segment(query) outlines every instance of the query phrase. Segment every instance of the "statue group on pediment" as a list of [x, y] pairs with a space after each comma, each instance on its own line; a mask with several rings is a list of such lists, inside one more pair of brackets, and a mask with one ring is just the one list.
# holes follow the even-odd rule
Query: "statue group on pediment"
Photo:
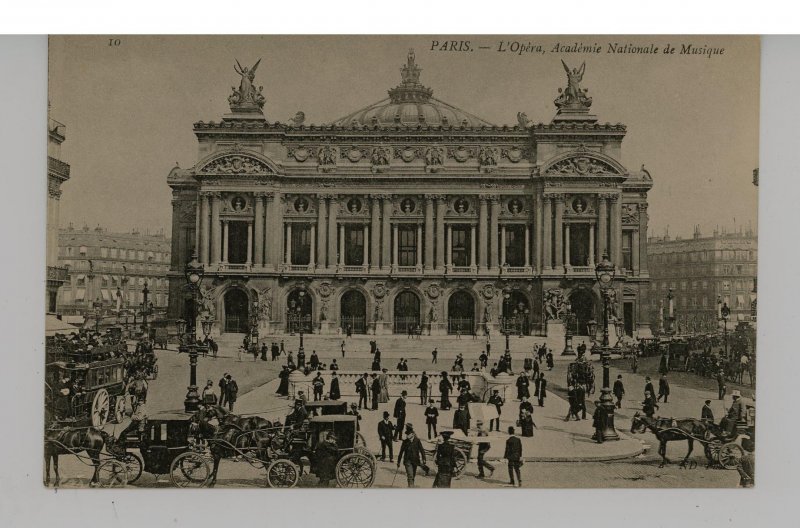
[[605, 163], [587, 156], [576, 156], [559, 161], [547, 169], [546, 174], [567, 174], [590, 175], [608, 175], [618, 173], [612, 167]]

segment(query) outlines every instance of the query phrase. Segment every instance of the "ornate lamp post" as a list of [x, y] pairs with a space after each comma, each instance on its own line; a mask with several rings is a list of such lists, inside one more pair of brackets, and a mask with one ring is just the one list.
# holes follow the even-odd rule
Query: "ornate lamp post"
[[306, 294], [305, 289], [301, 289], [299, 292], [300, 302], [297, 308], [297, 312], [298, 328], [300, 340], [298, 353], [300, 352], [304, 352], [303, 329], [302, 318], [302, 311], [303, 301]]
[[148, 297], [149, 293], [148, 284], [145, 280], [144, 285], [142, 292], [143, 296], [142, 309], [142, 326], [146, 334], [148, 330], [148, 315], [151, 315], [153, 312], [153, 306], [152, 302], [148, 302]]
[[196, 372], [198, 353], [198, 346], [196, 342], [197, 296], [204, 273], [204, 266], [199, 262], [195, 251], [183, 270], [191, 296], [191, 309], [187, 321], [177, 320], [179, 334], [185, 337], [181, 341], [180, 352], [188, 351], [190, 362], [190, 380], [184, 404], [184, 409], [188, 413], [197, 411], [200, 401], [196, 378]]
[[511, 287], [506, 287], [503, 291], [504, 302], [504, 306], [503, 329], [505, 336], [505, 353], [510, 354], [509, 332], [510, 330], [508, 322], [509, 307], [509, 303], [511, 295]]
[[610, 354], [608, 326], [608, 305], [613, 288], [613, 280], [615, 276], [615, 265], [609, 261], [607, 253], [603, 253], [600, 263], [596, 264], [595, 273], [603, 300], [603, 337], [601, 351], [601, 356], [603, 371], [603, 382], [599, 404], [606, 412], [606, 426], [602, 432], [603, 440], [618, 440], [619, 436], [614, 428], [614, 419], [615, 407], [611, 393], [609, 367]]
[[727, 326], [727, 322], [730, 315], [730, 309], [727, 304], [728, 303], [723, 303], [721, 296], [718, 299], [718, 305], [721, 305], [720, 310], [720, 317], [723, 322], [723, 331], [724, 349], [725, 357], [728, 358], [728, 349]]
[[564, 320], [565, 328], [565, 344], [561, 356], [572, 356], [576, 355], [572, 345], [573, 341], [573, 331], [572, 327], [576, 317], [571, 310], [571, 303], [568, 301], [565, 305], [565, 312], [562, 318]]

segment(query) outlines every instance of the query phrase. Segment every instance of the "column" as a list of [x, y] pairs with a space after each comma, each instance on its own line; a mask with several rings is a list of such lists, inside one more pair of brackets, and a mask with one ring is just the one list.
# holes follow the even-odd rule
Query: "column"
[[536, 266], [540, 272], [543, 267], [543, 208], [543, 201], [541, 197], [536, 197], [535, 218], [535, 226], [534, 224], [535, 232], [535, 257], [534, 261]]
[[591, 223], [589, 227], [589, 256], [587, 265], [593, 267], [596, 265], [595, 252], [595, 234], [594, 236], [595, 228], [595, 224]]
[[634, 230], [632, 238], [632, 246], [631, 250], [632, 254], [632, 262], [634, 274], [638, 275], [640, 268], [640, 235], [638, 230]]
[[252, 263], [253, 259], [252, 260], [253, 252], [253, 223], [248, 221], [247, 242], [247, 254], [246, 263], [249, 267]]
[[647, 203], [641, 203], [638, 205], [639, 213], [639, 250], [640, 274], [647, 274], [648, 270], [648, 215], [647, 211], [648, 205]]
[[382, 200], [383, 211], [382, 218], [382, 247], [383, 251], [381, 264], [383, 269], [387, 271], [390, 269], [392, 260], [391, 249], [392, 251], [391, 232], [392, 201], [390, 196], [384, 196]]
[[[195, 225], [194, 250], [198, 255], [198, 261], [203, 257], [199, 257], [200, 251], [200, 229], [201, 203], [202, 199], [199, 192], [196, 194], [195, 211]], [[49, 227], [54, 220], [50, 216], [55, 213], [50, 210], [56, 208], [50, 206], [51, 202], [55, 202], [54, 205], [57, 206], [58, 202], [56, 198], [48, 200], [48, 208], [47, 212], [48, 216], [47, 223]], [[47, 247], [54, 247], [53, 245], [52, 228], [48, 228], [46, 243]], [[49, 261], [47, 264], [50, 265]]]
[[562, 268], [564, 264], [563, 257], [564, 257], [563, 242], [563, 224], [564, 202], [564, 195], [556, 195], [555, 199], [555, 218], [553, 227], [555, 236], [555, 268]]
[[337, 234], [338, 202], [336, 196], [331, 196], [329, 203], [328, 225], [327, 246], [327, 265], [329, 269], [335, 268], [337, 263]]
[[265, 207], [264, 214], [265, 218], [264, 241], [264, 263], [265, 267], [272, 268], [274, 265], [275, 246], [277, 238], [275, 235], [274, 218], [275, 214], [274, 193], [270, 192], [264, 193], [265, 203]]
[[286, 230], [286, 237], [285, 260], [285, 264], [289, 267], [292, 263], [292, 223], [287, 223], [285, 228]]
[[392, 251], [392, 268], [395, 269], [398, 265], [398, 224], [393, 224], [392, 227], [393, 234]]
[[275, 269], [279, 269], [284, 259], [285, 238], [284, 237], [284, 203], [282, 193], [276, 191], [274, 194], [273, 211], [274, 217], [272, 226], [270, 230], [277, 238], [273, 243], [274, 247], [274, 256], [273, 261]]
[[503, 266], [507, 263], [506, 254], [506, 226], [502, 225], [500, 228], [500, 265]]
[[479, 253], [478, 262], [481, 270], [485, 270], [488, 264], [487, 253], [488, 249], [487, 230], [488, 216], [487, 196], [479, 196], [479, 218], [478, 223]]
[[200, 262], [204, 264], [209, 264], [209, 238], [210, 234], [209, 217], [209, 199], [210, 197], [208, 193], [201, 193], [200, 196], [201, 203], [200, 212], [200, 235], [199, 258]]
[[416, 265], [418, 269], [421, 269], [423, 261], [422, 258], [423, 249], [422, 240], [422, 224], [417, 224], [417, 248]]
[[223, 245], [221, 261], [223, 263], [228, 263], [229, 238], [229, 220], [223, 220]]
[[436, 267], [438, 271], [443, 271], [445, 267], [445, 247], [446, 242], [445, 237], [445, 226], [444, 219], [446, 211], [446, 198], [444, 197], [437, 198], [436, 217]]
[[610, 212], [611, 216], [611, 226], [612, 230], [611, 235], [611, 245], [610, 250], [612, 262], [619, 268], [622, 264], [621, 247], [622, 234], [621, 211], [620, 212], [621, 205], [620, 201], [621, 197], [616, 196], [611, 199], [611, 208]]
[[565, 226], [565, 238], [564, 242], [565, 254], [565, 265], [571, 266], [570, 251], [570, 225], [568, 222]]
[[452, 225], [448, 223], [447, 228], [447, 261], [446, 263], [449, 269], [452, 267]]
[[371, 269], [379, 269], [380, 265], [380, 237], [381, 233], [380, 224], [380, 199], [375, 194], [371, 198], [371, 236], [370, 253], [371, 251], [370, 266]]
[[530, 267], [530, 228], [529, 224], [525, 224], [525, 256], [524, 265], [526, 268]]
[[309, 267], [312, 269], [316, 267], [316, 226], [312, 223], [310, 226], [310, 254]]
[[544, 196], [543, 215], [543, 263], [542, 270], [552, 270], [552, 197]]
[[264, 197], [263, 193], [255, 193], [255, 216], [254, 220], [255, 224], [254, 235], [254, 253], [255, 253], [253, 261], [254, 266], [259, 267], [263, 266], [264, 259], [263, 261], [264, 225]]
[[339, 256], [338, 263], [341, 268], [345, 265], [345, 250], [346, 246], [345, 235], [345, 226], [343, 223], [339, 225], [339, 250], [338, 252]]
[[364, 224], [363, 229], [363, 249], [362, 262], [365, 267], [369, 265], [369, 226], [366, 224]]
[[432, 195], [425, 195], [425, 251], [425, 270], [433, 270], [434, 266], [434, 201]]
[[221, 229], [219, 214], [220, 214], [220, 193], [213, 193], [211, 196], [211, 240], [210, 263], [217, 266], [220, 262], [221, 236], [220, 228]]
[[317, 228], [317, 244], [316, 244], [319, 254], [316, 262], [320, 268], [324, 268], [327, 263], [326, 253], [327, 243], [327, 230], [325, 225], [327, 214], [327, 204], [325, 195], [321, 194], [317, 196], [318, 205]]
[[607, 222], [608, 218], [607, 203], [607, 195], [600, 194], [598, 198], [598, 237], [597, 235], [598, 244], [597, 259], [600, 261], [603, 255], [608, 253], [607, 235], [608, 231]]
[[476, 264], [476, 229], [474, 224], [471, 225], [470, 240], [470, 267], [475, 270]]
[[488, 264], [490, 269], [497, 269], [499, 262], [498, 239], [499, 234], [498, 231], [499, 226], [500, 204], [499, 197], [491, 197], [491, 206], [490, 227], [488, 235], [489, 245], [489, 262]]

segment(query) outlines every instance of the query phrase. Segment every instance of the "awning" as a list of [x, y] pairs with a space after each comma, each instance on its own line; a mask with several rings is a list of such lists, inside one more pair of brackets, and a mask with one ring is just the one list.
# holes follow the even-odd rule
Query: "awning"
[[110, 300], [111, 297], [110, 296], [109, 291], [105, 289], [101, 289], [101, 296], [103, 300]]
[[78, 332], [78, 327], [75, 326], [57, 318], [56, 316], [48, 314], [46, 317], [46, 321], [45, 336], [52, 336], [56, 334], [64, 334], [66, 335]]
[[85, 296], [86, 290], [82, 288], [76, 288], [75, 292], [75, 296], [74, 300], [77, 301], [81, 301], [85, 299]]

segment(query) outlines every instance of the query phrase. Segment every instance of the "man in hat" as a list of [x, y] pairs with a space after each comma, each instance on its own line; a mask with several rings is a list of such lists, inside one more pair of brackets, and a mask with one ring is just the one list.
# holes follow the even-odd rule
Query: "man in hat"
[[312, 350], [312, 353], [309, 359], [309, 363], [312, 370], [314, 370], [318, 368], [320, 363], [319, 358], [315, 350]]
[[314, 401], [322, 400], [323, 393], [325, 382], [321, 375], [321, 372], [317, 371], [316, 377], [312, 380], [313, 394]]
[[429, 398], [427, 406], [424, 413], [426, 418], [427, 432], [428, 441], [432, 438], [431, 431], [433, 429], [433, 437], [438, 436], [437, 429], [438, 418], [439, 414], [439, 410], [435, 406], [435, 400]]
[[438, 348], [436, 347], [435, 346], [432, 352], [432, 364], [434, 364], [438, 363]]
[[459, 407], [454, 414], [453, 423], [453, 428], [461, 430], [465, 436], [468, 435], [470, 418], [468, 412], [467, 408], [464, 404], [460, 404]]
[[490, 420], [489, 431], [497, 430], [499, 433], [499, 427], [501, 411], [504, 404], [504, 400], [500, 395], [498, 389], [494, 389], [492, 394], [489, 398], [487, 403], [495, 406], [497, 413], [498, 417]]
[[285, 426], [290, 427], [301, 424], [308, 419], [308, 412], [305, 407], [303, 399], [296, 399], [294, 403], [294, 407], [292, 411], [285, 419]]
[[701, 420], [708, 423], [714, 423], [714, 415], [712, 410], [710, 406], [712, 400], [705, 400], [705, 403], [701, 410]]
[[377, 377], [377, 374], [373, 373], [371, 375], [372, 381], [371, 385], [372, 399], [372, 410], [378, 410], [381, 388], [380, 381]]
[[230, 374], [227, 374], [226, 379], [225, 392], [226, 390], [226, 399], [229, 409], [229, 411], [233, 412], [234, 405], [237, 400], [239, 387], [237, 383]]
[[420, 405], [426, 405], [428, 398], [428, 388], [429, 378], [425, 371], [423, 371], [420, 380], [420, 382], [417, 387], [420, 391]]
[[405, 424], [406, 416], [406, 405], [407, 391], [403, 390], [401, 393], [401, 397], [397, 399], [395, 403], [393, 416], [396, 420], [396, 428], [394, 434], [394, 441], [399, 441], [401, 433]]
[[664, 399], [664, 403], [667, 403], [670, 390], [669, 384], [667, 379], [666, 374], [662, 374], [661, 378], [659, 380], [659, 390], [657, 399], [660, 403], [662, 396]]
[[329, 390], [329, 400], [339, 400], [341, 396], [338, 376], [335, 370], [331, 372], [331, 382]]
[[645, 394], [649, 392], [652, 396], [656, 394], [656, 392], [649, 376], [647, 376], [645, 380], [646, 382], [644, 389]]
[[529, 388], [530, 380], [524, 372], [521, 372], [519, 376], [516, 381], [517, 393], [517, 399], [521, 401], [525, 398], [530, 398], [530, 393]]
[[543, 372], [540, 373], [536, 383], [537, 391], [538, 402], [538, 406], [543, 407], [547, 394], [547, 381]]
[[595, 433], [593, 437], [597, 443], [603, 443], [604, 439], [603, 434], [607, 421], [607, 414], [601, 405], [601, 403], [598, 399], [595, 403], [595, 410], [593, 416], [593, 426], [595, 430]]
[[455, 449], [450, 440], [453, 431], [441, 431], [441, 440], [436, 449], [435, 457], [435, 461], [437, 465], [437, 473], [434, 480], [433, 487], [438, 488], [450, 488], [451, 481], [456, 464], [455, 455]]
[[229, 373], [225, 372], [218, 382], [220, 396], [219, 401], [220, 407], [225, 405], [227, 395], [226, 391], [227, 377]]
[[[478, 478], [485, 478], [484, 468], [489, 470], [489, 477], [491, 477], [494, 471], [494, 466], [487, 462], [486, 463], [485, 456], [492, 445], [488, 442], [478, 442], [478, 456], [477, 460], [479, 473]], [[486, 429], [482, 420], [478, 420], [476, 423], [477, 429], [477, 437], [488, 437], [489, 433]]]
[[394, 426], [389, 419], [389, 412], [384, 410], [383, 419], [378, 424], [377, 429], [381, 445], [381, 460], [385, 462], [386, 454], [386, 449], [388, 446], [390, 461], [391, 463], [393, 460], [393, 442]]
[[525, 411], [532, 415], [533, 413], [533, 404], [529, 401], [527, 397], [524, 397], [519, 407], [519, 417], [520, 419]]
[[329, 487], [331, 479], [335, 481], [336, 475], [336, 466], [339, 460], [339, 456], [335, 434], [329, 431], [326, 436], [325, 441], [318, 444], [314, 454], [315, 473], [319, 479], [318, 487]]
[[613, 393], [617, 400], [616, 405], [617, 408], [621, 408], [621, 403], [625, 393], [624, 387], [622, 379], [622, 375], [618, 375], [613, 387]]
[[515, 430], [513, 426], [509, 426], [508, 431], [509, 437], [506, 442], [504, 457], [508, 463], [508, 472], [511, 486], [515, 486], [515, 477], [519, 487], [521, 487], [521, 478], [520, 469], [522, 457], [522, 447], [521, 440], [515, 436]]
[[734, 436], [736, 433], [736, 426], [737, 422], [741, 421], [743, 417], [743, 408], [741, 400], [741, 395], [739, 390], [734, 389], [731, 394], [733, 400], [728, 410], [726, 416], [721, 420], [720, 427], [727, 432], [728, 436]]
[[426, 464], [426, 460], [425, 453], [420, 440], [416, 435], [412, 424], [406, 424], [405, 429], [405, 437], [402, 442], [398, 455], [397, 466], [399, 468], [402, 462], [404, 465], [409, 489], [416, 486], [414, 484], [417, 468], [421, 466], [427, 475], [429, 469]]
[[644, 414], [649, 418], [653, 418], [655, 412], [659, 407], [656, 402], [655, 397], [652, 392], [646, 391], [645, 394], [645, 399], [642, 404]]
[[361, 409], [363, 403], [363, 408], [368, 408], [368, 375], [365, 371], [360, 379], [358, 379], [355, 385], [358, 396], [359, 394], [358, 408]]

